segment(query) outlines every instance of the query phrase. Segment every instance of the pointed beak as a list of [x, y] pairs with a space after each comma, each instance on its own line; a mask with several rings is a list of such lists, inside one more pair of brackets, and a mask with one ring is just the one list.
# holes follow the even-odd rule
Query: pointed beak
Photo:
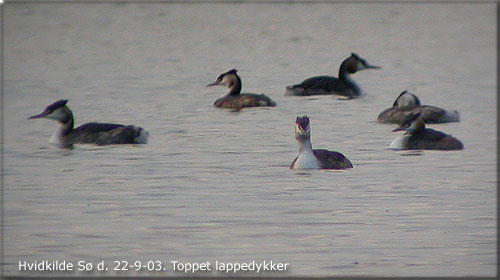
[[372, 65], [367, 65], [366, 68], [369, 69], [381, 69], [381, 67], [380, 66]]
[[215, 86], [219, 84], [218, 81], [216, 81], [207, 85], [206, 86], [206, 87]]
[[392, 131], [392, 132], [403, 131], [406, 129], [402, 127], [398, 127], [400, 128], [397, 128], [393, 130]]
[[33, 119], [42, 118], [48, 115], [48, 112], [45, 111], [39, 114], [35, 115], [34, 115], [28, 118], [29, 119]]

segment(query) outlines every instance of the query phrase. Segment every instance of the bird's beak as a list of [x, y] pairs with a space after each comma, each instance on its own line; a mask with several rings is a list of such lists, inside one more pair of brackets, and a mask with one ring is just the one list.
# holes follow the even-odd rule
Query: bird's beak
[[381, 67], [380, 66], [372, 65], [367, 65], [366, 68], [369, 69], [381, 69]]
[[392, 132], [403, 131], [406, 129], [402, 127], [398, 127], [400, 128], [397, 128], [393, 130], [392, 131]]
[[219, 83], [220, 82], [216, 81], [212, 83], [211, 83], [205, 86], [208, 86], [206, 87], [215, 86], [219, 84]]
[[28, 118], [29, 119], [33, 119], [42, 118], [48, 115], [50, 113], [46, 111], [43, 112], [39, 114], [35, 115], [34, 115]]

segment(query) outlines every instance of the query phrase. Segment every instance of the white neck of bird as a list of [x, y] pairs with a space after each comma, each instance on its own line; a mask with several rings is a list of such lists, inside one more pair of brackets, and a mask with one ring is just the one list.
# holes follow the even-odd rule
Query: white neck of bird
[[299, 153], [308, 152], [312, 152], [312, 146], [310, 138], [306, 138], [308, 139], [299, 140]]
[[58, 122], [58, 125], [56, 129], [52, 135], [50, 139], [50, 143], [59, 144], [62, 142], [62, 138], [70, 133], [73, 129], [73, 124], [72, 122], [64, 123]]

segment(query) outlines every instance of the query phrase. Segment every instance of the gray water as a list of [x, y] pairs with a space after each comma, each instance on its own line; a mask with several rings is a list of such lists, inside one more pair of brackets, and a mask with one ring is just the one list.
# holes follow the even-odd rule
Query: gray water
[[[271, 261], [289, 263], [288, 271], [267, 273], [272, 276], [296, 275], [433, 276], [495, 276], [496, 268], [496, 4], [354, 4], [162, 3], [71, 4], [9, 3], [3, 5], [4, 49], [4, 268], [7, 275], [67, 275], [59, 272], [47, 273], [18, 271], [18, 262], [44, 260], [105, 262], [111, 271], [91, 275], [185, 275], [171, 271], [170, 261], [197, 262], [232, 262]], [[405, 89], [416, 93], [423, 103], [460, 111], [461, 122], [431, 126], [456, 137], [464, 143], [463, 151], [396, 152], [387, 148], [398, 133], [391, 133], [395, 126], [376, 123], [376, 118]], [[60, 98], [67, 98], [78, 124], [95, 121], [140, 125], [150, 132], [150, 144], [134, 146], [76, 146], [71, 150], [59, 149], [48, 142], [57, 125], [51, 120], [26, 120]], [[338, 65], [353, 51], [383, 69], [362, 71], [353, 76], [366, 93], [362, 98], [348, 101], [331, 96], [306, 98], [284, 96], [284, 87], [315, 75], [337, 75]], [[299, 151], [293, 134], [296, 115], [310, 116], [313, 147], [343, 152], [354, 164], [353, 170], [293, 172], [287, 168]], [[274, 108], [247, 109], [237, 112], [212, 107], [214, 100], [228, 90], [221, 87], [206, 88], [220, 73], [238, 67], [245, 92], [265, 93], [279, 104]], [[136, 261], [162, 261], [168, 270], [159, 272], [113, 272], [114, 261]], [[226, 275], [206, 272], [199, 276]], [[68, 275], [88, 275], [75, 271]], [[255, 272], [241, 275], [261, 276]]]

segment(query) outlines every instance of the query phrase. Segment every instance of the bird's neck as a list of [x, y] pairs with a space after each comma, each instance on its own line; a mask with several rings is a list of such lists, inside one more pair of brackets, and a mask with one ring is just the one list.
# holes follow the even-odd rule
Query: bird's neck
[[305, 138], [307, 139], [299, 140], [299, 153], [303, 153], [312, 152], [312, 145], [310, 139], [311, 138]]
[[239, 76], [236, 76], [236, 77], [233, 82], [233, 83], [230, 87], [229, 95], [235, 96], [240, 94], [242, 86], [241, 85], [241, 80]]

